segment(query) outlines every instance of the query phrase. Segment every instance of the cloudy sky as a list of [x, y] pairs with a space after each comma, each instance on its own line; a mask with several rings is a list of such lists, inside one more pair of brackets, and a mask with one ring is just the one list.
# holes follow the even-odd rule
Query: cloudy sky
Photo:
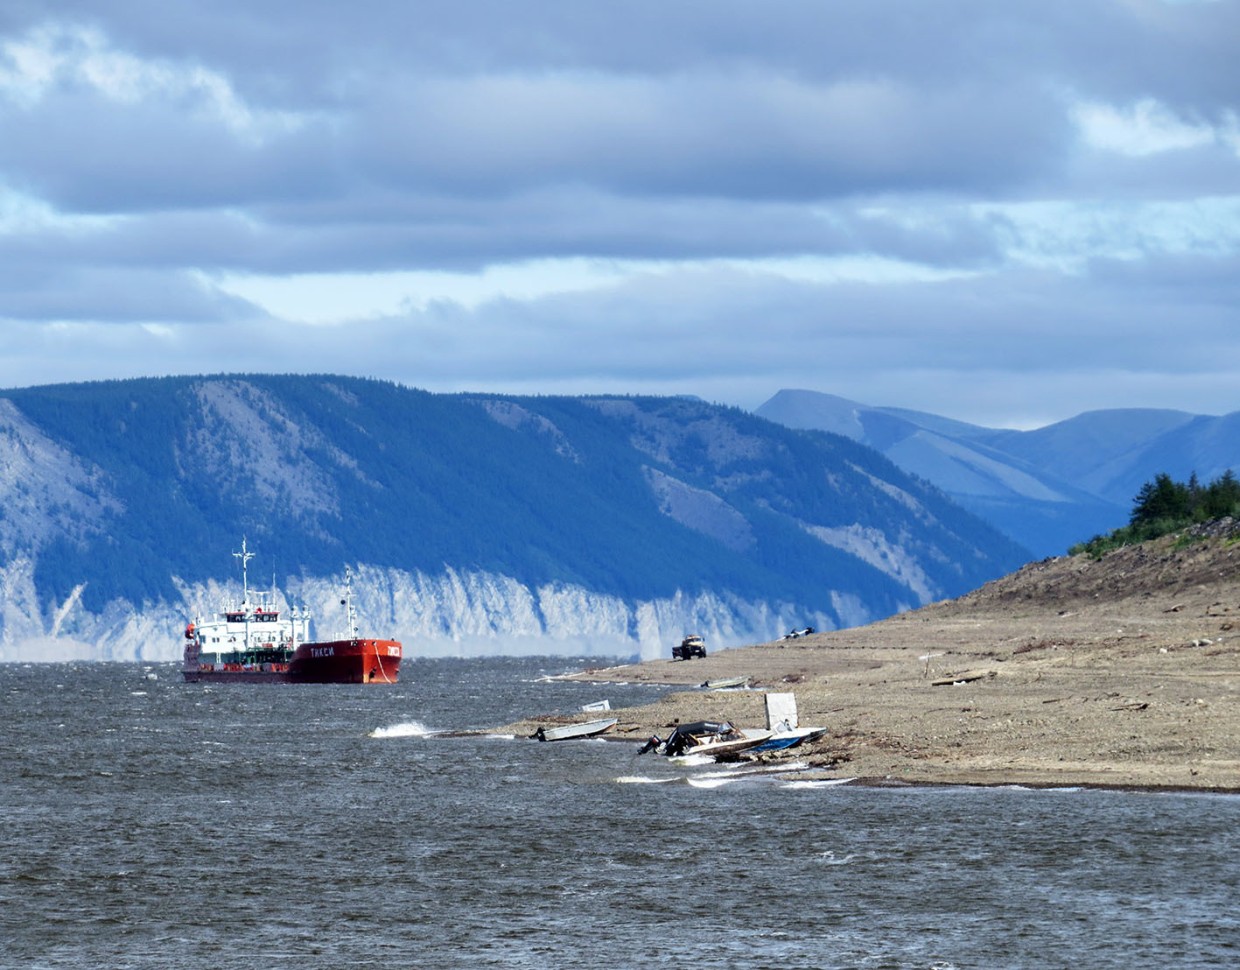
[[1240, 0], [625, 0], [359, 0], [7, 0], [0, 8], [0, 387], [176, 373], [329, 372], [386, 378], [425, 389], [553, 393], [685, 393], [753, 409], [781, 388], [807, 388], [994, 425], [1030, 427], [1095, 408], [1149, 406], [1218, 414], [1240, 409]]

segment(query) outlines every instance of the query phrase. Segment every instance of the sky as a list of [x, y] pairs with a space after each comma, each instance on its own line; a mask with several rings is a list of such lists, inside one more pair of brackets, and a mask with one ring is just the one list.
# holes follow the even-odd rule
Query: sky
[[991, 426], [1032, 428], [1098, 408], [1156, 407], [1219, 415], [1240, 409], [1240, 0], [625, 0], [417, 0], [7, 0], [0, 9], [0, 388], [169, 374], [333, 373], [385, 379], [428, 390], [548, 394], [685, 394], [753, 410], [783, 387], [823, 391], [871, 405], [913, 408]]

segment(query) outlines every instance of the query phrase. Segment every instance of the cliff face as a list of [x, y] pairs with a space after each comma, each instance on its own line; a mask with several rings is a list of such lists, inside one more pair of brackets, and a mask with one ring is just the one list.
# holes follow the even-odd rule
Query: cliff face
[[185, 620], [215, 610], [241, 583], [232, 554], [244, 534], [257, 557], [250, 567], [251, 586], [273, 586], [315, 614], [318, 636], [340, 629], [339, 587], [348, 563], [364, 628], [403, 639], [411, 656], [522, 652], [660, 656], [687, 631], [701, 633], [715, 646], [767, 640], [793, 627], [848, 627], [974, 588], [1027, 560], [1025, 551], [867, 448], [835, 435], [789, 430], [743, 412], [680, 398], [524, 398], [426, 393], [374, 381], [325, 376], [176, 378], [28, 389], [0, 395], [0, 659], [176, 659]]

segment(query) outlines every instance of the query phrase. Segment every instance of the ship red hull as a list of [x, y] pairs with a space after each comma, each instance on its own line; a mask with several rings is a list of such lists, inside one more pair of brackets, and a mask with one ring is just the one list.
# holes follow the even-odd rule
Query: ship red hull
[[367, 638], [307, 643], [299, 645], [288, 665], [287, 681], [300, 683], [397, 683], [402, 655], [402, 646], [398, 641]]
[[185, 682], [225, 683], [397, 683], [403, 648], [398, 641], [374, 639], [343, 640], [300, 644], [287, 663], [242, 664], [238, 663], [201, 664], [194, 662], [197, 655], [187, 657], [183, 672]]

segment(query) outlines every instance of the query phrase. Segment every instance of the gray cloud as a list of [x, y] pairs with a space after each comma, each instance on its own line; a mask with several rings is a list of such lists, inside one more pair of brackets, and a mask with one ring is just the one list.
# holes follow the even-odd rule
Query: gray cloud
[[[6, 343], [0, 383], [240, 369], [347, 370], [442, 388], [688, 392], [754, 406], [782, 386], [813, 386], [870, 401], [945, 411], [1064, 416], [1083, 405], [1170, 404], [1217, 411], [1235, 409], [1236, 258], [1240, 248], [1240, 74], [1234, 54], [1240, 4], [1149, 0], [876, 0], [863, 4], [724, 0], [596, 5], [538, 0], [520, 9], [500, 0], [365, 4], [168, 0], [154, 17], [145, 1], [8, 4], [0, 13], [0, 330]], [[229, 277], [483, 269], [557, 259], [623, 262], [612, 285], [577, 286], [568, 272], [561, 293], [455, 304], [410, 292], [411, 312], [362, 310], [331, 325], [300, 324], [229, 290]], [[1037, 384], [1056, 388], [1055, 403], [1037, 402]]]

